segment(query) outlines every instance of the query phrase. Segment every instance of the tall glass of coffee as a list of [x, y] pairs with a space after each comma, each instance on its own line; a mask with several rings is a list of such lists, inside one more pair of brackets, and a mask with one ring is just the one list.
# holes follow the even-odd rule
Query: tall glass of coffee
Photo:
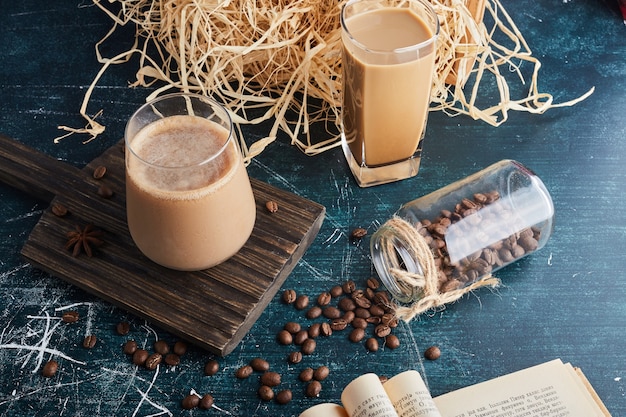
[[349, 166], [358, 184], [363, 187], [377, 185], [408, 178], [416, 175], [420, 165], [422, 145], [426, 126], [436, 55], [435, 43], [439, 30], [437, 15], [427, 0], [350, 0], [344, 6], [341, 13], [342, 61], [342, 147]]
[[143, 254], [156, 263], [172, 269], [191, 271], [209, 268], [228, 259], [240, 250], [251, 234], [255, 222], [256, 208], [250, 181], [234, 134], [232, 122], [228, 113], [220, 104], [209, 98], [196, 94], [176, 93], [157, 98], [138, 109], [128, 122], [125, 133], [126, 155], [126, 198], [128, 227], [134, 241]]

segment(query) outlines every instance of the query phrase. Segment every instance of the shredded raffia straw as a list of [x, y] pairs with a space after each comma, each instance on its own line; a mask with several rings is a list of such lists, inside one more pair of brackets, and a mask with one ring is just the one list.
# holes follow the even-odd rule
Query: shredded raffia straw
[[[74, 133], [90, 133], [89, 142], [103, 132], [105, 127], [94, 120], [99, 114], [88, 116], [87, 107], [99, 79], [111, 65], [126, 63], [136, 55], [139, 59], [139, 66], [133, 86], [159, 86], [147, 99], [149, 100], [171, 89], [201, 93], [219, 99], [230, 112], [237, 126], [273, 120], [268, 135], [248, 146], [240, 133], [240, 142], [247, 160], [261, 153], [277, 136], [279, 130], [284, 131], [293, 143], [307, 154], [314, 155], [337, 146], [341, 95], [341, 46], [339, 14], [345, 0], [93, 0], [114, 22], [112, 29], [96, 46], [97, 58], [103, 65], [85, 95], [80, 113], [89, 122], [83, 129], [59, 126], [69, 134], [56, 138], [55, 142]], [[552, 95], [538, 92], [537, 79], [540, 63], [532, 54], [521, 34], [498, 0], [486, 0], [485, 10], [493, 24], [489, 30], [483, 22], [477, 23], [466, 6], [466, 0], [431, 0], [441, 23], [437, 65], [438, 76], [433, 85], [431, 110], [441, 110], [451, 115], [465, 114], [497, 126], [506, 121], [509, 110], [541, 113], [550, 108], [573, 105], [591, 95], [593, 89], [577, 99], [554, 105]], [[129, 24], [136, 26], [134, 43], [128, 50], [111, 58], [103, 57], [100, 48], [121, 27]], [[520, 99], [512, 99], [505, 75], [514, 71], [525, 84], [520, 67], [524, 61], [534, 66], [528, 94]], [[494, 78], [499, 94], [496, 105], [480, 105], [483, 81]], [[312, 138], [308, 126], [315, 122], [327, 123], [329, 133], [327, 138]], [[508, 39], [507, 46], [495, 42], [501, 38]]]

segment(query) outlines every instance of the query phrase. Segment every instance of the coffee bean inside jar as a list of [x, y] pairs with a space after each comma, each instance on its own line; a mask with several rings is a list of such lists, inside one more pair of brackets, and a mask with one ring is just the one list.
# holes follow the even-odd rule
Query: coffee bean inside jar
[[516, 161], [504, 160], [466, 178], [425, 196], [404, 204], [394, 217], [381, 226], [371, 238], [371, 252], [374, 265], [383, 283], [394, 297], [400, 302], [414, 302], [424, 297], [424, 285], [414, 284], [413, 276], [434, 277], [440, 294], [464, 288], [491, 274], [497, 270], [543, 247], [552, 233], [554, 209], [550, 195], [541, 180], [531, 171]]

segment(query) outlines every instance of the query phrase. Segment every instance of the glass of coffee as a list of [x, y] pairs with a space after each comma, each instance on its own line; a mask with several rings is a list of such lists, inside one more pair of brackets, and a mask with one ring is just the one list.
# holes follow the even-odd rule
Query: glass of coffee
[[436, 43], [439, 27], [437, 15], [427, 0], [350, 0], [343, 6], [341, 14], [342, 61], [342, 147], [349, 166], [359, 186], [364, 187], [387, 183], [415, 176], [419, 168], [435, 67]]
[[134, 242], [144, 255], [158, 264], [173, 269], [189, 271], [206, 269], [225, 261], [239, 251], [251, 234], [256, 218], [255, 202], [250, 182], [234, 132], [231, 119], [225, 108], [210, 98], [194, 94], [176, 93], [162, 96], [144, 105], [135, 112], [127, 123], [125, 134], [126, 154], [126, 199], [128, 227]]

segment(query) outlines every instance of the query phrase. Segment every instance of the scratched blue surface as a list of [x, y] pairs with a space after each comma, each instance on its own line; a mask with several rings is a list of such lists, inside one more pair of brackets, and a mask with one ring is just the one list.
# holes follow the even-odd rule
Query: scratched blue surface
[[[282, 137], [249, 165], [250, 175], [323, 204], [328, 210], [321, 232], [283, 286], [313, 296], [350, 278], [361, 284], [373, 273], [366, 239], [354, 243], [348, 236], [353, 227], [366, 227], [371, 233], [404, 202], [436, 189], [504, 158], [515, 158], [532, 168], [544, 180], [554, 199], [557, 219], [554, 234], [543, 250], [497, 273], [504, 285], [496, 290], [480, 290], [443, 310], [426, 315], [395, 330], [402, 343], [398, 350], [383, 349], [373, 355], [340, 335], [318, 340], [317, 352], [295, 366], [285, 360], [291, 348], [276, 344], [275, 335], [288, 319], [308, 323], [298, 311], [281, 303], [278, 294], [232, 355], [218, 359], [222, 370], [214, 377], [203, 376], [203, 364], [212, 356], [192, 347], [176, 368], [160, 367], [157, 372], [135, 368], [120, 349], [129, 337], [148, 347], [158, 338], [174, 342], [174, 336], [28, 265], [18, 253], [46, 205], [0, 183], [0, 416], [155, 416], [159, 415], [296, 416], [307, 407], [323, 401], [338, 402], [341, 389], [354, 377], [369, 371], [389, 376], [411, 367], [421, 372], [434, 396], [558, 357], [581, 367], [614, 416], [626, 416], [626, 199], [626, 30], [614, 1], [502, 1], [541, 63], [538, 85], [559, 103], [579, 96], [594, 86], [594, 95], [573, 107], [552, 109], [542, 115], [511, 113], [508, 122], [497, 128], [463, 116], [452, 118], [440, 112], [431, 113], [421, 171], [416, 179], [363, 190], [356, 186], [338, 148], [314, 157], [305, 156]], [[89, 109], [106, 109], [101, 120], [108, 130], [97, 140], [85, 146], [75, 137], [54, 145], [58, 125], [84, 126], [78, 111], [83, 95], [99, 68], [92, 47], [109, 29], [112, 21], [86, 0], [45, 2], [0, 0], [0, 90], [0, 132], [81, 168], [121, 138], [126, 119], [150, 92], [144, 89], [129, 89], [136, 67], [131, 64], [109, 69], [97, 87]], [[257, 379], [237, 380], [233, 371], [257, 356], [265, 357], [283, 376], [281, 387], [293, 389], [294, 400], [285, 406], [257, 399]], [[332, 369], [319, 398], [306, 398], [297, 376], [301, 368], [324, 364]], [[179, 401], [192, 390], [214, 395], [216, 408], [209, 411], [182, 411]], [[62, 364], [54, 379], [41, 378], [41, 364], [53, 356]], [[423, 361], [422, 351], [436, 343], [444, 352], [438, 362]], [[82, 320], [69, 326], [57, 319], [67, 309], [79, 310]], [[127, 319], [133, 326], [129, 336], [117, 336], [114, 325]], [[90, 351], [81, 346], [84, 335], [97, 334], [98, 344]], [[245, 129], [250, 140], [264, 135], [263, 126]], [[120, 36], [120, 51], [128, 46]]]

